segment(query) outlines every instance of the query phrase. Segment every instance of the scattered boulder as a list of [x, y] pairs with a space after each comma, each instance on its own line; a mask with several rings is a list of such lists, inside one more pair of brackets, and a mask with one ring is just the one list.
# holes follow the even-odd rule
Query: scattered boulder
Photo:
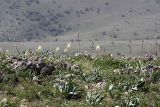
[[55, 70], [55, 66], [51, 65], [46, 65], [46, 66], [42, 68], [41, 73], [43, 75], [52, 75]]

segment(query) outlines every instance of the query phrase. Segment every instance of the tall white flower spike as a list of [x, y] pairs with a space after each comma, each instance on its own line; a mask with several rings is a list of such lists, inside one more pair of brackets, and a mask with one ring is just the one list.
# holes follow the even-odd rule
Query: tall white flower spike
[[71, 44], [69, 42], [67, 45], [68, 50], [70, 47], [71, 49]]
[[100, 46], [101, 45], [97, 44], [96, 49], [96, 51], [100, 51]]
[[40, 44], [37, 49], [38, 50], [42, 50], [42, 46]]
[[24, 54], [26, 56], [30, 53], [26, 50]]
[[56, 49], [56, 52], [60, 50], [60, 48], [58, 46]]

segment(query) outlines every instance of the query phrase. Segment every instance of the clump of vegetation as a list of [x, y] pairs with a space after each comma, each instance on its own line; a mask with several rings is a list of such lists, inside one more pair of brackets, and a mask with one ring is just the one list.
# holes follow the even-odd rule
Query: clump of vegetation
[[0, 54], [0, 106], [5, 107], [12, 106], [10, 107], [23, 106], [43, 106], [82, 107], [90, 107], [95, 106], [102, 107], [106, 106], [115, 107], [146, 107], [151, 106], [156, 107], [160, 106], [160, 74], [159, 59], [151, 56], [130, 58], [122, 57], [117, 58], [109, 54], [107, 55], [98, 55], [85, 52], [86, 53], [78, 53], [74, 56], [70, 56], [56, 55], [52, 52], [50, 52], [45, 50], [44, 51], [40, 45], [36, 51], [28, 50], [23, 51], [18, 53], [17, 55], [9, 53], [8, 51], [1, 51]]

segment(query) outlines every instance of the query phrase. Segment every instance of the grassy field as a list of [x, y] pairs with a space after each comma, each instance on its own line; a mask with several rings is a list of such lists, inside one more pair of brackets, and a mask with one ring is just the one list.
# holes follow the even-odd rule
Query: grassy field
[[[149, 53], [154, 54], [156, 49], [158, 51], [158, 55], [160, 53], [159, 49], [159, 45], [160, 41], [158, 40], [155, 41], [155, 40], [145, 40], [143, 44], [143, 49], [142, 46], [142, 41], [140, 40], [135, 40], [130, 42], [128, 41], [91, 41], [86, 41], [82, 40], [84, 41], [80, 41], [80, 51], [86, 51], [90, 52], [95, 53], [96, 46], [99, 45], [100, 45], [101, 49], [98, 53], [101, 54], [107, 53], [111, 53], [115, 55], [119, 54], [127, 56], [142, 56], [142, 49], [144, 54], [147, 53]], [[39, 45], [43, 46], [41, 47], [47, 50], [54, 51], [54, 53], [57, 47], [61, 48], [60, 49], [59, 52], [55, 52], [59, 54], [64, 54], [64, 53], [64, 49], [65, 49], [68, 43], [70, 43], [71, 47], [70, 52], [69, 50], [66, 54], [74, 55], [77, 51], [78, 53], [79, 46], [79, 42], [75, 41], [72, 41], [74, 42], [67, 40], [69, 41], [46, 42], [0, 42], [0, 49], [9, 50], [14, 53], [16, 52], [17, 54], [17, 49], [21, 51], [27, 49], [31, 49], [36, 50]], [[157, 41], [157, 45], [156, 42], [156, 41]]]
[[60, 55], [55, 55], [51, 52], [45, 51], [40, 47], [34, 51], [29, 50], [21, 51], [18, 55], [13, 55], [7, 51], [0, 51], [0, 58], [1, 61], [0, 66], [0, 107], [159, 107], [160, 105], [160, 58], [150, 55], [143, 57], [129, 58], [125, 57], [121, 57], [117, 58], [109, 54], [102, 55], [87, 53], [77, 53], [76, 56]]

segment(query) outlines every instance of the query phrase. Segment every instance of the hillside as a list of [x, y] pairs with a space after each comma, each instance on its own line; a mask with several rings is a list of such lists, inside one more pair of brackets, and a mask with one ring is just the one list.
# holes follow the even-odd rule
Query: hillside
[[75, 40], [77, 37], [77, 32], [80, 32], [80, 39], [83, 40], [130, 40], [160, 38], [160, 18], [159, 20], [160, 12], [159, 14], [160, 8], [160, 0], [0, 0], [0, 41], [37, 41], [41, 40], [46, 41], [51, 41], [56, 39], [59, 40]]

